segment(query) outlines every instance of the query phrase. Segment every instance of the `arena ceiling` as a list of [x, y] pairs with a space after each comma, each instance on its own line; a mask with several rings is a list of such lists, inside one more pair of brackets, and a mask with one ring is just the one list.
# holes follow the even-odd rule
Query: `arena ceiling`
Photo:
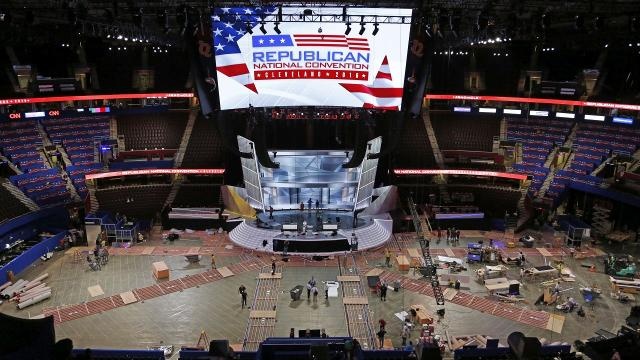
[[419, 15], [414, 20], [424, 28], [426, 34], [447, 46], [460, 46], [485, 38], [505, 37], [516, 40], [545, 42], [559, 37], [569, 42], [583, 43], [587, 47], [594, 38], [615, 41], [635, 40], [640, 38], [640, 0], [576, 0], [572, 1], [510, 0], [435, 0], [359, 1], [273, 2], [252, 0], [241, 2], [202, 0], [198, 1], [152, 0], [3, 0], [0, 4], [0, 26], [26, 27], [32, 30], [40, 29], [46, 33], [52, 25], [88, 36], [102, 36], [105, 30], [116, 28], [157, 38], [178, 40], [185, 22], [184, 17], [206, 24], [209, 10], [213, 6], [236, 5], [275, 5], [330, 6], [410, 7], [419, 10]]

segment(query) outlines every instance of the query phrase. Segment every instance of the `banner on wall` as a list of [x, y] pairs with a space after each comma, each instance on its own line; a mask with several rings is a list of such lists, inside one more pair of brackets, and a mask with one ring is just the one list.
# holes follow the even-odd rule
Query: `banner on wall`
[[[278, 9], [272, 6], [254, 7], [214, 8], [212, 16], [212, 31], [221, 109], [280, 106], [342, 106], [375, 108], [399, 110], [401, 106], [410, 28], [410, 23], [379, 23], [377, 35], [373, 35], [373, 24], [366, 24], [364, 33], [359, 35], [360, 24], [353, 23], [353, 31], [346, 35], [346, 25], [341, 22], [283, 22], [278, 25], [279, 33], [274, 32], [272, 23], [262, 24], [260, 18], [277, 13]], [[349, 8], [349, 16], [370, 15], [411, 17], [412, 9], [358, 8]], [[306, 13], [334, 15], [342, 13], [342, 8], [304, 8], [286, 7], [287, 14]]]

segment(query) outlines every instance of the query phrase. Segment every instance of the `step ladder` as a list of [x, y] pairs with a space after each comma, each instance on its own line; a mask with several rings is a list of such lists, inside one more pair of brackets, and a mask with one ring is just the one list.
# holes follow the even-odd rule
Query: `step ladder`
[[440, 285], [435, 265], [430, 254], [429, 247], [431, 232], [431, 226], [426, 216], [421, 218], [417, 212], [416, 206], [412, 198], [408, 197], [408, 206], [411, 214], [415, 229], [421, 249], [424, 262], [424, 266], [419, 270], [431, 285], [437, 305], [444, 306], [445, 302], [444, 296]]
[[430, 145], [434, 154], [435, 161], [439, 168], [444, 168], [444, 162], [442, 154], [438, 144], [432, 124], [430, 119], [429, 112], [426, 110], [422, 112], [422, 117], [425, 128]]
[[195, 109], [192, 109], [189, 114], [189, 117], [178, 149], [175, 156], [174, 161], [174, 168], [178, 168], [181, 167], [186, 151], [193, 129], [196, 119], [197, 119], [199, 110]]
[[609, 219], [611, 215], [611, 210], [602, 207], [594, 204], [592, 215], [592, 227], [593, 231], [596, 235], [603, 236], [607, 235], [612, 230], [613, 224]]

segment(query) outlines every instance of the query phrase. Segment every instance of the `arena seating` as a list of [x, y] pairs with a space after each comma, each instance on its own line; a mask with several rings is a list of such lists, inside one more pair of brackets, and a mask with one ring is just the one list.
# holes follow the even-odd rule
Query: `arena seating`
[[182, 111], [168, 111], [166, 112], [130, 115], [121, 115], [117, 117], [118, 135], [124, 135], [126, 150], [165, 149], [177, 149], [179, 145], [187, 123], [188, 116], [188, 112]]
[[215, 124], [215, 120], [207, 119], [203, 115], [199, 115], [195, 122], [187, 148], [183, 160], [182, 167], [189, 168], [208, 168], [222, 165], [223, 159], [223, 143]]
[[439, 146], [441, 150], [461, 150], [492, 151], [493, 138], [500, 135], [500, 119], [495, 115], [462, 115], [449, 112], [433, 111], [430, 114], [432, 124]]
[[70, 194], [67, 188], [66, 182], [62, 177], [58, 169], [48, 169], [37, 172], [11, 176], [10, 181], [19, 188], [37, 204], [40, 206], [44, 206], [68, 202], [70, 199]]
[[542, 120], [532, 119], [507, 118], [507, 140], [515, 140], [521, 143], [523, 152], [522, 157], [522, 164], [528, 166], [539, 168], [543, 166], [549, 154], [555, 146], [560, 146], [565, 142], [567, 137], [570, 132], [573, 122], [547, 119]]
[[513, 172], [529, 175], [532, 177], [531, 184], [528, 191], [534, 194], [539, 191], [547, 176], [549, 172], [549, 168], [547, 168], [541, 165], [525, 164], [513, 164]]
[[473, 194], [474, 199], [473, 204], [478, 206], [484, 212], [489, 216], [500, 218], [504, 217], [505, 211], [512, 213], [517, 210], [517, 204], [521, 196], [520, 190], [503, 187], [476, 186], [454, 185], [448, 185], [447, 189], [451, 197], [454, 197], [454, 193], [468, 193]]
[[0, 206], [0, 224], [4, 221], [24, 214], [30, 211], [28, 207], [27, 207], [9, 191], [3, 186], [0, 186], [0, 199], [2, 199], [2, 206]]
[[109, 125], [109, 118], [105, 116], [92, 116], [90, 117], [79, 117], [65, 118], [45, 119], [42, 122], [51, 140], [62, 144], [70, 160], [73, 165], [89, 165], [95, 163], [95, 159], [94, 152], [95, 148], [94, 139], [107, 138], [110, 136]]
[[221, 205], [221, 192], [219, 185], [207, 184], [182, 184], [179, 189], [173, 202], [171, 207], [201, 207], [205, 208], [218, 207]]
[[124, 214], [130, 218], [145, 219], [150, 219], [155, 217], [156, 213], [160, 211], [171, 189], [172, 185], [142, 185], [138, 186], [133, 186], [117, 187], [106, 189], [100, 189], [96, 191], [96, 196], [98, 200], [100, 210]]
[[44, 171], [48, 169], [43, 160], [37, 147], [42, 141], [37, 129], [37, 124], [35, 120], [19, 120], [0, 124], [0, 147], [4, 155], [16, 165], [25, 173], [32, 173], [40, 171]]
[[96, 163], [85, 165], [76, 165], [68, 166], [66, 169], [73, 184], [80, 198], [84, 199], [87, 193], [87, 190], [84, 178], [85, 174], [97, 172], [102, 169], [102, 164]]
[[546, 195], [555, 201], [555, 205], [560, 200], [570, 182], [599, 187], [605, 181], [601, 178], [589, 174], [613, 153], [628, 155], [633, 154], [640, 145], [640, 130], [627, 128], [618, 126], [601, 124], [581, 123], [576, 135], [576, 139], [573, 146], [574, 156], [568, 168], [557, 172]]
[[408, 118], [404, 120], [404, 127], [397, 146], [397, 153], [395, 162], [397, 168], [423, 168], [435, 166], [435, 159], [431, 144], [430, 144], [424, 124], [423, 119], [419, 117], [417, 118]]

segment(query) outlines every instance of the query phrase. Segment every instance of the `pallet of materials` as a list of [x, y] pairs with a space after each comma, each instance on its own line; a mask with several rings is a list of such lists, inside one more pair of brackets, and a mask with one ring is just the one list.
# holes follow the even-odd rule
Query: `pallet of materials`
[[[448, 336], [448, 340], [449, 350], [454, 351], [460, 349], [466, 346], [476, 346], [479, 348], [487, 348], [487, 342], [493, 338], [485, 335], [463, 335], [461, 336]], [[502, 347], [499, 343], [497, 347]]]
[[419, 324], [423, 325], [428, 324], [432, 324], [434, 319], [432, 315], [428, 312], [424, 306], [420, 304], [415, 304], [410, 306], [411, 309], [416, 311], [416, 319]]
[[19, 279], [14, 283], [8, 282], [0, 286], [1, 291], [0, 296], [3, 298], [16, 303], [19, 310], [29, 306], [50, 298], [51, 294], [51, 288], [46, 285], [44, 281], [48, 276], [48, 274], [44, 274], [31, 281], [27, 281], [23, 279]]
[[618, 291], [628, 293], [640, 293], [640, 279], [625, 279], [617, 278], [610, 276], [609, 279], [613, 289], [615, 293]]

